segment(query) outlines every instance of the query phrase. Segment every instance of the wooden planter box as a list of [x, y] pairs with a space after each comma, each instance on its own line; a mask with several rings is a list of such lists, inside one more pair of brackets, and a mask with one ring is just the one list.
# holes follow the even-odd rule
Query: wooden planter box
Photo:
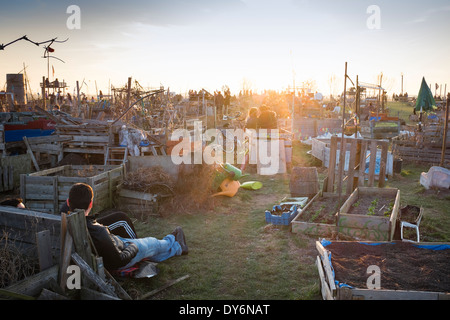
[[[292, 221], [292, 233], [300, 233], [317, 236], [324, 236], [322, 237], [331, 236], [336, 230], [336, 214], [339, 209], [337, 206], [338, 202], [338, 194], [332, 193], [325, 193], [319, 192], [314, 196], [302, 210], [298, 216]], [[345, 195], [341, 196], [345, 198]]]
[[18, 249], [21, 253], [33, 258], [37, 258], [38, 256], [37, 246], [38, 240], [37, 234], [44, 231], [49, 233], [48, 236], [49, 243], [51, 250], [46, 254], [50, 253], [56, 263], [58, 263], [60, 242], [60, 216], [50, 215], [46, 213], [38, 212], [26, 209], [22, 209], [9, 206], [0, 206], [0, 234], [4, 233], [8, 235], [7, 240]]
[[[393, 239], [400, 203], [400, 190], [395, 188], [382, 188], [360, 187], [353, 192], [342, 206], [340, 210], [339, 221], [339, 232], [350, 237], [357, 239], [361, 239], [377, 241], [389, 241]], [[378, 200], [376, 205], [371, 201]], [[388, 215], [384, 214], [389, 211]], [[370, 210], [371, 206], [374, 210]]]
[[399, 121], [382, 121], [375, 122], [377, 121], [366, 121], [361, 123], [361, 135], [366, 138], [373, 139], [386, 139], [398, 136], [400, 134], [401, 126]]
[[[374, 262], [380, 269], [380, 288], [376, 289], [368, 288], [369, 277], [374, 273], [367, 273], [366, 268], [372, 265], [361, 257], [361, 253], [355, 254], [353, 251], [354, 245], [367, 245], [367, 247], [379, 247], [383, 245], [387, 246], [388, 250], [396, 246], [405, 245], [405, 243], [387, 242], [376, 242], [376, 246], [372, 246], [370, 242], [362, 244], [355, 242], [336, 241], [341, 245], [348, 246], [347, 255], [340, 257], [342, 262], [344, 260], [351, 263], [350, 272], [365, 275], [364, 279], [359, 280], [363, 284], [357, 287], [344, 283], [350, 279], [338, 279], [342, 274], [341, 266], [336, 270], [337, 265], [332, 266], [338, 254], [317, 240], [316, 247], [319, 253], [316, 260], [321, 286], [322, 299], [327, 300], [450, 300], [449, 290], [440, 291], [435, 291], [436, 288], [431, 285], [423, 285], [423, 282], [433, 282], [425, 276], [422, 284], [415, 282], [417, 275], [414, 275], [408, 285], [409, 288], [387, 289], [386, 284], [391, 286], [395, 283], [397, 288], [401, 281], [396, 274], [400, 270], [404, 270], [423, 267], [423, 260], [429, 259], [430, 255], [424, 258], [419, 267], [417, 260], [413, 258], [408, 259], [408, 248], [397, 250], [397, 253], [391, 253], [391, 257], [401, 251], [402, 258], [398, 258], [399, 262], [391, 261], [390, 263], [399, 265], [396, 272], [391, 270], [382, 264], [387, 264], [389, 258], [388, 254], [377, 256], [378, 262]], [[448, 247], [450, 243], [407, 243], [411, 245], [420, 245], [421, 248], [416, 250], [424, 250], [424, 254], [431, 254], [436, 258], [444, 261], [449, 253], [442, 253], [438, 250], [434, 250], [436, 246], [444, 246]], [[437, 278], [446, 278], [445, 272], [431, 262], [426, 261], [426, 269], [434, 269], [437, 273], [432, 275]], [[367, 262], [367, 266], [362, 266], [363, 270], [359, 270], [362, 264], [361, 260]], [[415, 287], [422, 285], [422, 289], [414, 289]], [[389, 272], [384, 279], [383, 272]], [[389, 281], [385, 281], [386, 277]]]
[[149, 193], [140, 192], [123, 188], [121, 188], [119, 194], [119, 201], [118, 208], [124, 211], [141, 217], [142, 218], [149, 215], [158, 215], [158, 195]]
[[67, 165], [30, 174], [22, 174], [20, 177], [20, 196], [25, 201], [27, 208], [38, 211], [54, 214], [59, 214], [60, 207], [67, 200], [70, 189], [74, 183], [85, 183], [91, 186], [94, 192], [94, 202], [92, 212], [95, 213], [107, 208], [112, 208], [117, 185], [123, 181], [124, 175], [124, 166], [89, 166]]

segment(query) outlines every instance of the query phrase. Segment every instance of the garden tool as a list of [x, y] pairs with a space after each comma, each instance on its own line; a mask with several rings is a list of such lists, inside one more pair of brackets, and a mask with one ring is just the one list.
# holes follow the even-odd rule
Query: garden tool
[[221, 195], [230, 197], [234, 197], [235, 195], [238, 191], [240, 187], [240, 185], [239, 181], [232, 180], [227, 178], [221, 183], [220, 187], [222, 191], [212, 195], [213, 197], [217, 196], [221, 196]]
[[228, 163], [227, 163], [219, 165], [223, 168], [223, 169], [232, 175], [234, 173], [233, 179], [236, 180], [238, 180], [242, 178], [243, 177], [248, 176], [248, 174], [242, 174], [242, 171], [234, 166]]

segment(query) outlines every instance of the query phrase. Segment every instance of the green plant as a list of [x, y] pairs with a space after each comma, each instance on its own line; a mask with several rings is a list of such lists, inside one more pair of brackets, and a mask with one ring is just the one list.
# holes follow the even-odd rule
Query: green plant
[[322, 211], [322, 210], [327, 206], [323, 205], [318, 209], [317, 209], [311, 218], [311, 221], [314, 222], [319, 216]]
[[377, 206], [378, 202], [378, 198], [374, 199], [371, 203], [370, 207], [368, 209], [368, 215], [372, 216], [376, 214], [375, 210]]
[[390, 217], [391, 214], [394, 206], [394, 201], [392, 200], [389, 204], [388, 208], [384, 211], [384, 216], [386, 217]]

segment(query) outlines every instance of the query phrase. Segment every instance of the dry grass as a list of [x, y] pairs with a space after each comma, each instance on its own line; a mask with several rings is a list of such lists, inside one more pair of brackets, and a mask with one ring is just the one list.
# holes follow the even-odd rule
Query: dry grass
[[9, 235], [4, 230], [0, 240], [0, 288], [3, 288], [13, 284], [20, 280], [32, 275], [36, 272], [36, 261], [25, 255], [21, 252], [14, 242], [9, 239]]

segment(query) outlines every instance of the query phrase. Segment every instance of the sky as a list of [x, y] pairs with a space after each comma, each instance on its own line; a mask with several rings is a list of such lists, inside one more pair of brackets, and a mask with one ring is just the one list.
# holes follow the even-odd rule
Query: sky
[[[22, 72], [24, 65], [32, 92], [38, 92], [40, 80], [49, 73], [50, 79], [65, 80], [69, 87], [68, 92], [74, 92], [78, 80], [83, 92], [93, 96], [99, 89], [107, 95], [110, 86], [119, 87], [125, 86], [129, 77], [148, 88], [158, 88], [162, 85], [174, 92], [185, 93], [190, 89], [221, 90], [226, 84], [235, 95], [244, 88], [259, 92], [265, 89], [283, 90], [294, 84], [299, 87], [306, 81], [314, 83], [314, 89], [324, 94], [340, 94], [343, 90], [346, 61], [349, 78], [354, 82], [376, 83], [382, 74], [382, 84], [390, 95], [401, 92], [401, 78], [403, 73], [404, 92], [417, 96], [423, 76], [432, 87], [450, 84], [449, 34], [450, 30], [450, 0], [400, 0], [202, 0], [127, 0], [96, 1], [2, 0], [0, 15], [0, 44], [6, 44], [25, 35], [31, 40], [39, 42], [55, 38], [68, 41], [52, 44], [54, 58], [44, 59], [44, 45], [37, 46], [22, 40], [0, 50], [0, 91], [6, 84], [6, 74]], [[77, 5], [80, 15], [67, 9], [72, 5]]]

